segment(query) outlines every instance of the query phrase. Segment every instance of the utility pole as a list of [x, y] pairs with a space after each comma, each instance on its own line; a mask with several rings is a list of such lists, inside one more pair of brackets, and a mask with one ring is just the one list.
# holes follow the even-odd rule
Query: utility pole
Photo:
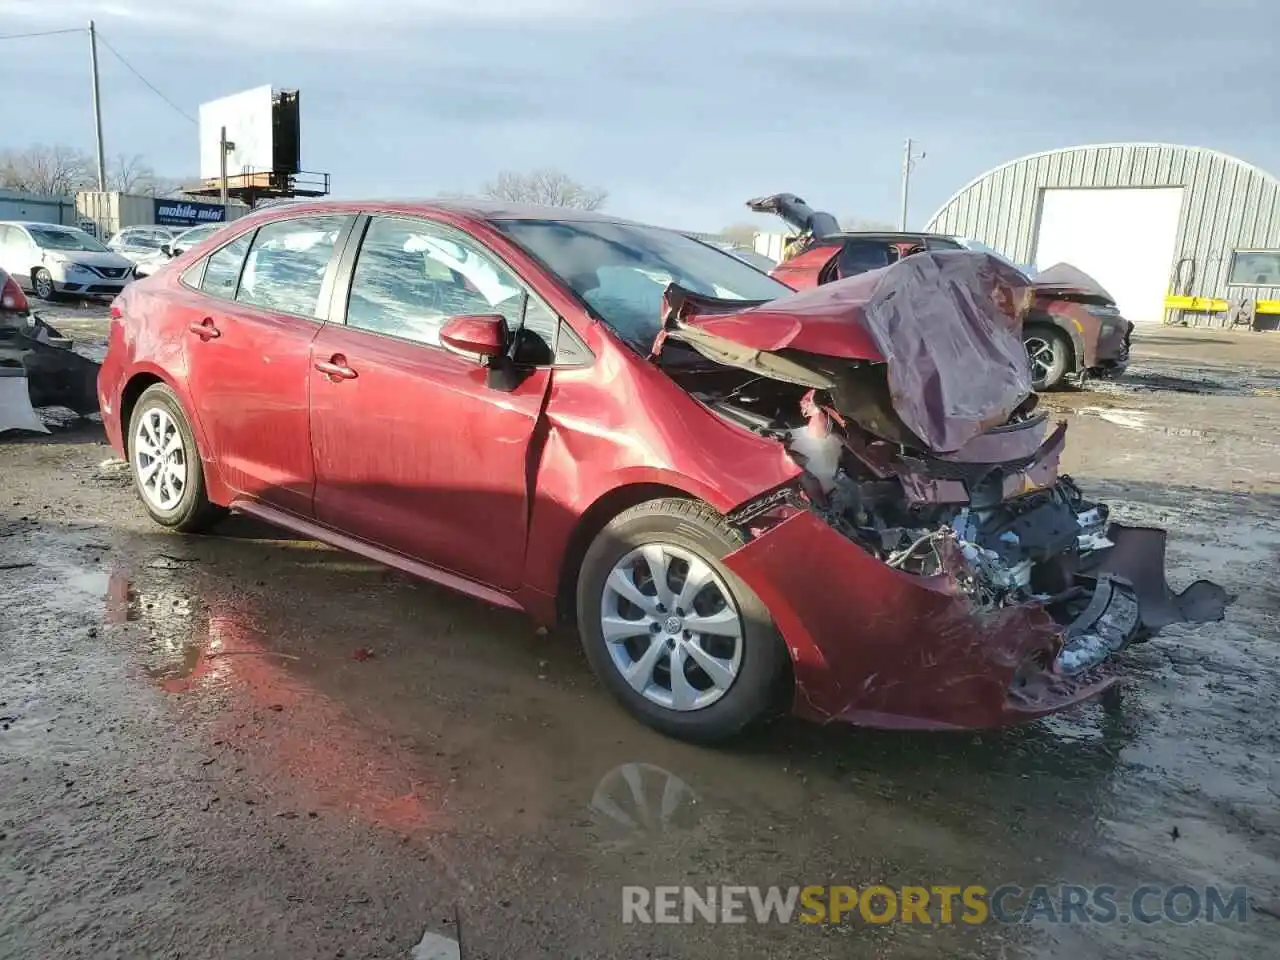
[[228, 179], [227, 158], [229, 153], [235, 149], [235, 143], [227, 140], [226, 127], [222, 126], [220, 130], [220, 180], [221, 184], [220, 195], [220, 201], [224, 208], [228, 205]]
[[90, 44], [91, 66], [91, 78], [93, 106], [96, 136], [96, 153], [98, 184], [99, 191], [106, 191], [107, 185], [100, 98], [99, 73], [96, 40], [96, 34], [94, 21], [90, 20], [88, 26]]
[[923, 151], [917, 155], [913, 153], [914, 140], [908, 138], [905, 143], [902, 167], [901, 184], [901, 205], [899, 229], [906, 232], [908, 223], [908, 216], [910, 181], [912, 170], [916, 160], [924, 159], [926, 155]]

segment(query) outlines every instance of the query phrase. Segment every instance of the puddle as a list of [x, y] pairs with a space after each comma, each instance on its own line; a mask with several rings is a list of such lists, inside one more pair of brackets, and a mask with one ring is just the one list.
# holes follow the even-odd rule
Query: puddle
[[1099, 418], [1116, 425], [1130, 429], [1141, 430], [1146, 429], [1146, 423], [1149, 413], [1145, 411], [1102, 407], [1083, 407], [1078, 410], [1078, 414]]
[[654, 764], [630, 762], [611, 769], [597, 784], [591, 802], [591, 811], [604, 835], [602, 842], [605, 846], [620, 849], [639, 844], [649, 844], [673, 833], [688, 832], [695, 827], [702, 814], [699, 797], [690, 785], [676, 774]]

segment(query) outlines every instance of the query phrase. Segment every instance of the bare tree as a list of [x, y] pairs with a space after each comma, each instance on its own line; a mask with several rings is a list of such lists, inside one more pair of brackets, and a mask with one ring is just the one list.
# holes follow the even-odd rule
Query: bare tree
[[587, 210], [598, 210], [606, 201], [608, 193], [602, 189], [587, 187], [562, 172], [552, 169], [541, 169], [525, 174], [509, 171], [501, 171], [495, 179], [482, 185], [480, 193], [487, 198], [520, 203], [527, 203]]
[[898, 227], [885, 221], [872, 218], [864, 218], [856, 216], [843, 216], [838, 219], [841, 229], [848, 231], [896, 231]]
[[107, 173], [107, 189], [127, 193], [135, 193], [147, 195], [147, 190], [155, 180], [155, 172], [140, 154], [131, 155], [119, 154], [109, 162]]
[[85, 154], [63, 145], [47, 146], [38, 144], [21, 151], [11, 150], [0, 152], [0, 187], [41, 195], [61, 196], [69, 194], [91, 181], [91, 167]]

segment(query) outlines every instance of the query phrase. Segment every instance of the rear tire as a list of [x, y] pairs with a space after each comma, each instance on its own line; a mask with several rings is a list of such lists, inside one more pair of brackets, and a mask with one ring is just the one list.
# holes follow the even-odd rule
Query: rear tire
[[1041, 392], [1055, 389], [1060, 385], [1072, 366], [1073, 348], [1066, 335], [1058, 328], [1035, 324], [1024, 329], [1024, 344], [1032, 370], [1032, 386], [1035, 391]]
[[[619, 514], [599, 534], [586, 553], [577, 580], [577, 621], [585, 652], [597, 676], [616, 699], [641, 722], [669, 736], [706, 744], [735, 736], [773, 711], [787, 673], [787, 652], [765, 606], [749, 587], [723, 565], [722, 558], [743, 544], [743, 538], [707, 505], [677, 498], [644, 502]], [[652, 572], [659, 569], [664, 586]]]
[[200, 454], [191, 428], [176, 396], [166, 384], [157, 383], [146, 389], [138, 399], [131, 416], [126, 439], [128, 455], [135, 487], [145, 508], [155, 522], [180, 532], [199, 532], [207, 529], [226, 514], [226, 509], [214, 504], [208, 499]]

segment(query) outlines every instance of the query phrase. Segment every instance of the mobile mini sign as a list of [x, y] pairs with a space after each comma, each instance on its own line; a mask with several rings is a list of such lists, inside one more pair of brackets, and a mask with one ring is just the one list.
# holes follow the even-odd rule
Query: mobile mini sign
[[156, 199], [155, 203], [154, 222], [159, 225], [192, 226], [207, 223], [220, 223], [226, 221], [226, 210], [222, 205], [216, 204]]

